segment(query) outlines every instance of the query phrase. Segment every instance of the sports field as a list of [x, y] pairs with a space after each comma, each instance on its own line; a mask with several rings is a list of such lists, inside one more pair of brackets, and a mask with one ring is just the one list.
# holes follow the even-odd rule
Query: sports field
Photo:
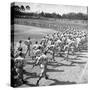
[[[84, 50], [81, 52], [76, 53], [74, 56], [69, 55], [69, 61], [65, 61], [63, 57], [55, 57], [55, 60], [58, 62], [52, 62], [48, 63], [47, 69], [47, 73], [49, 77], [49, 79], [47, 80], [44, 78], [42, 78], [39, 84], [40, 86], [44, 85], [42, 86], [49, 85], [58, 85], [69, 84], [86, 83], [88, 82], [88, 73], [87, 69], [88, 70], [87, 66], [89, 65], [87, 65], [88, 59], [88, 51], [86, 50]], [[50, 28], [38, 26], [31, 25], [27, 25], [19, 23], [20, 24], [15, 24], [14, 27], [15, 27], [14, 30], [15, 31], [14, 35], [15, 35], [14, 39], [15, 43], [20, 40], [26, 40], [30, 35], [32, 43], [36, 42], [34, 41], [38, 41], [43, 38], [42, 37], [48, 33], [49, 34], [51, 34], [58, 31], [59, 30], [50, 27]], [[21, 87], [28, 86], [35, 86], [36, 82], [37, 82], [39, 73], [40, 73], [40, 69], [39, 66], [35, 66], [32, 70], [33, 61], [34, 62], [30, 57], [26, 56], [25, 60], [24, 73], [24, 77], [27, 82], [27, 84], [21, 86]], [[71, 29], [72, 31], [72, 27], [76, 28], [77, 29], [84, 30], [88, 31], [87, 28], [87, 23], [83, 24], [79, 23], [81, 24], [74, 24], [74, 26], [69, 24], [69, 26]], [[60, 32], [64, 31], [65, 30], [64, 28], [65, 24], [62, 25], [64, 26], [60, 25], [63, 27]], [[40, 24], [38, 21], [36, 22]]]

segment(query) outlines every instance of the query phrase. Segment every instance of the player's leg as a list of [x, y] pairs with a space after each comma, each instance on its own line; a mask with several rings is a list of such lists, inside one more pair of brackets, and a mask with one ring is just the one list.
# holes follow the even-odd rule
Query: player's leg
[[40, 66], [41, 68], [40, 76], [38, 80], [37, 81], [36, 85], [39, 86], [39, 83], [43, 76], [44, 72], [44, 65], [41, 64]]
[[65, 51], [65, 56], [64, 60], [68, 61], [68, 51]]
[[25, 56], [26, 56], [28, 52], [28, 47], [25, 54]]
[[52, 55], [52, 60], [55, 61], [55, 52], [53, 50]]
[[29, 57], [30, 55], [30, 48], [29, 46], [28, 51]]
[[47, 70], [47, 64], [45, 64], [44, 69], [44, 73], [43, 71], [45, 78], [45, 79], [49, 79], [48, 75], [46, 74]]

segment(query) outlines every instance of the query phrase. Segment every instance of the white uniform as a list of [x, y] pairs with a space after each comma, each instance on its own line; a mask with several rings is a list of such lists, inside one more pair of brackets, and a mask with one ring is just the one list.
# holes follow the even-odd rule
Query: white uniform
[[44, 54], [43, 54], [38, 58], [39, 60], [37, 61], [41, 64], [40, 65], [41, 70], [40, 75], [41, 76], [45, 73], [47, 61], [48, 60], [46, 55]]
[[41, 54], [41, 50], [39, 49], [38, 49], [34, 51], [34, 55], [37, 56], [39, 56]]
[[38, 44], [34, 44], [32, 48], [35, 50], [37, 50], [39, 46]]
[[17, 60], [21, 60], [22, 62], [23, 58], [21, 56], [17, 56], [19, 57], [15, 58], [15, 62]]
[[27, 49], [27, 47], [24, 43], [24, 42], [21, 43], [21, 45], [18, 41], [15, 46], [15, 53], [19, 53], [19, 50], [18, 50], [21, 46], [22, 50], [22, 53], [26, 53]]
[[61, 42], [62, 41], [58, 39], [55, 43], [55, 46], [60, 46]]
[[24, 42], [27, 46], [31, 44], [31, 40], [25, 40]]
[[76, 38], [76, 46], [78, 49], [78, 46], [81, 40], [80, 38]]

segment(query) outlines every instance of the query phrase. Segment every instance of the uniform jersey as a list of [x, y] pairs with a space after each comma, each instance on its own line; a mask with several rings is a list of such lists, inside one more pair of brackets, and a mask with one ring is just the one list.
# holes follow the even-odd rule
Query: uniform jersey
[[41, 54], [41, 50], [39, 49], [35, 50], [34, 51], [34, 55], [37, 56]]
[[39, 46], [38, 44], [34, 44], [33, 47], [34, 50], [37, 50]]
[[79, 44], [81, 40], [80, 38], [76, 38], [76, 46], [78, 47]]
[[40, 42], [45, 43], [46, 41], [46, 39], [44, 38], [40, 40], [42, 41]]
[[55, 46], [60, 46], [61, 42], [61, 40], [57, 40], [55, 43]]
[[31, 46], [29, 45], [33, 43], [29, 40], [27, 40], [23, 42], [26, 44], [24, 45]]
[[22, 53], [26, 53], [27, 47], [24, 43], [23, 41], [21, 44], [18, 42], [17, 41], [15, 48], [15, 53], [18, 52], [16, 53], [20, 52], [21, 48], [22, 49]]
[[41, 55], [36, 57], [36, 61], [37, 59], [36, 64], [42, 65], [41, 64], [43, 65], [47, 63], [47, 56], [44, 54]]
[[39, 63], [43, 65], [45, 65], [47, 62], [47, 56], [44, 54], [43, 53], [40, 57], [40, 59]]
[[17, 60], [21, 60], [22, 62], [23, 58], [21, 56], [17, 56], [19, 57], [15, 58], [15, 62]]

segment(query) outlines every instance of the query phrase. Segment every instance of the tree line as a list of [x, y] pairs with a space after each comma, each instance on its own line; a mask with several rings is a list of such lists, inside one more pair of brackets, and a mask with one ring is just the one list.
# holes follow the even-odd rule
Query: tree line
[[61, 15], [56, 13], [49, 13], [43, 12], [43, 11], [39, 13], [33, 12], [25, 12], [25, 10], [30, 10], [30, 6], [29, 5], [25, 6], [21, 5], [22, 6], [14, 5], [12, 6], [11, 7], [11, 19], [14, 18], [34, 18], [32, 19], [37, 18], [37, 19], [44, 18], [54, 18], [58, 19], [56, 18], [63, 19], [73, 19], [84, 20], [88, 20], [88, 15], [87, 14], [79, 13], [72, 13], [74, 12], [70, 13]]

